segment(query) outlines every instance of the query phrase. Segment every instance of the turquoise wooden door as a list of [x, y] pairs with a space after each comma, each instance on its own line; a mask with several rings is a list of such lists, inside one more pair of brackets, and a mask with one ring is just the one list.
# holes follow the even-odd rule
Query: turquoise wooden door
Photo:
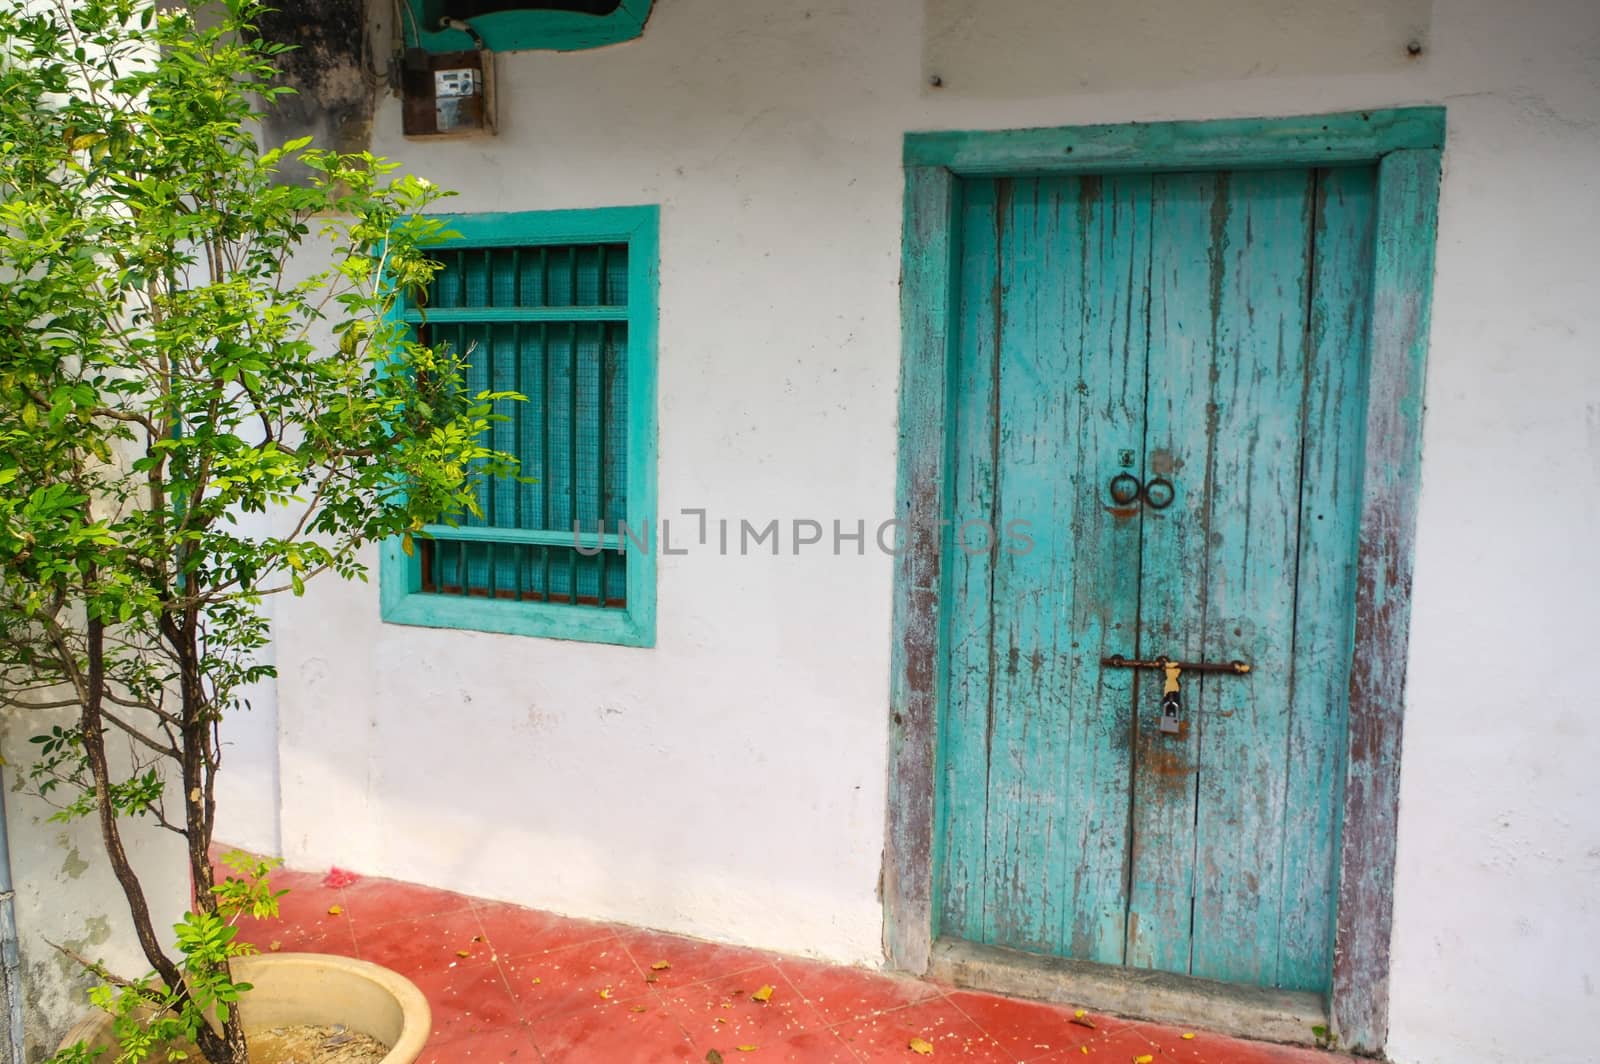
[[[946, 697], [941, 729], [937, 933], [946, 938], [1263, 986], [1324, 991], [1330, 980], [1349, 665], [1375, 189], [1370, 168], [964, 181], [959, 219], [959, 361], [952, 392], [955, 441]], [[1180, 730], [1160, 731], [1161, 674], [1104, 667], [1108, 656], [1250, 662], [1249, 676], [1182, 674]], [[1144, 488], [1132, 501], [1110, 489], [1119, 474]]]

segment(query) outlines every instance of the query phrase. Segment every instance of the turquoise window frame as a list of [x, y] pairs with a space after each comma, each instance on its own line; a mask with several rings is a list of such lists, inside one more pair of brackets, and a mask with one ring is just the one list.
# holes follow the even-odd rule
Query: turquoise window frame
[[[627, 475], [627, 519], [634, 536], [648, 537], [656, 511], [657, 408], [656, 396], [659, 265], [659, 208], [653, 205], [595, 209], [437, 216], [452, 236], [429, 246], [433, 249], [608, 243], [628, 244]], [[645, 549], [608, 531], [605, 550], [626, 549], [626, 606], [612, 608], [423, 593], [420, 553], [406, 554], [398, 536], [385, 541], [380, 547], [380, 596], [382, 620], [387, 623], [644, 647], [654, 647], [656, 634], [656, 566], [654, 538], [645, 538]], [[399, 300], [392, 314], [403, 317], [407, 307]]]
[[[640, 37], [652, 10], [653, 0], [623, 0], [617, 10], [608, 15], [598, 16], [566, 11], [540, 10], [512, 10], [477, 16], [469, 21], [488, 49], [497, 52], [526, 50], [579, 51], [625, 42]], [[470, 50], [477, 47], [471, 36], [461, 30], [437, 28], [437, 5], [425, 0], [401, 0], [407, 4], [407, 39], [428, 51], [435, 53]], [[422, 28], [414, 32], [411, 20], [412, 15]], [[420, 33], [420, 41], [412, 39]]]

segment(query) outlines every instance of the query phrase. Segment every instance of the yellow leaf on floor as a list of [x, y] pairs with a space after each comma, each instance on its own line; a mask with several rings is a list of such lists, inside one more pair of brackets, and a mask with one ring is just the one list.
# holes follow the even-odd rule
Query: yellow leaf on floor
[[643, 1013], [647, 1011], [647, 1007], [640, 1005], [631, 1006], [631, 1011], [638, 1013]]
[[1190, 1032], [1185, 1032], [1180, 1036], [1185, 1040], [1192, 1040], [1196, 1037], [1194, 1033]]
[[471, 956], [471, 950], [462, 949], [455, 952], [457, 956], [463, 958], [467, 958]]
[[752, 1000], [764, 1003], [770, 1002], [774, 992], [774, 987], [770, 985], [764, 985], [752, 995]]
[[757, 1051], [759, 1047], [754, 1045], [739, 1045], [735, 1047], [739, 1052], [747, 1053]]
[[610, 999], [612, 995], [612, 991], [610, 987], [607, 987], [602, 989], [598, 992], [601, 999]]
[[656, 961], [651, 966], [651, 970], [658, 971], [666, 970], [671, 968], [671, 964], [666, 961]]
[[930, 1056], [934, 1053], [934, 1046], [929, 1042], [919, 1037], [912, 1037], [908, 1043], [908, 1048], [919, 1055]]
[[274, 952], [282, 951], [282, 942], [274, 940], [269, 945], [269, 951]]
[[333, 905], [328, 908], [327, 913], [332, 916], [338, 916], [342, 914], [342, 907], [338, 905]]
[[535, 976], [531, 980], [531, 985], [539, 985], [542, 981], [540, 977]]
[[1146, 1054], [1134, 1058], [1134, 1064], [1152, 1064], [1153, 1060], [1154, 1060], [1153, 1055]]

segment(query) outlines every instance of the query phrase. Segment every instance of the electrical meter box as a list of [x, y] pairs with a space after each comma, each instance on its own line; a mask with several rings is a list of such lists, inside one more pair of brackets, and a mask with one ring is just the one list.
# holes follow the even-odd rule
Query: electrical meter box
[[432, 53], [419, 49], [408, 49], [405, 56], [403, 79], [403, 133], [410, 137], [425, 137], [491, 135], [495, 132], [492, 53], [484, 50]]

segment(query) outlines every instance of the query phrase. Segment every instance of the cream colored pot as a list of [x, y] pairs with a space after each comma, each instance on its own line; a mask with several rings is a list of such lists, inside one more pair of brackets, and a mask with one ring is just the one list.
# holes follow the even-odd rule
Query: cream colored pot
[[[376, 1038], [392, 1047], [382, 1064], [412, 1064], [420, 1055], [431, 1027], [431, 1013], [426, 999], [413, 983], [394, 972], [371, 963], [334, 955], [303, 953], [281, 953], [239, 957], [232, 962], [233, 977], [254, 987], [242, 997], [240, 1008], [247, 1030], [295, 1024], [330, 1025], [342, 1024], [350, 1030]], [[63, 1048], [84, 1040], [93, 1048], [108, 1048], [111, 1017], [99, 1013], [76, 1026], [62, 1043]]]

